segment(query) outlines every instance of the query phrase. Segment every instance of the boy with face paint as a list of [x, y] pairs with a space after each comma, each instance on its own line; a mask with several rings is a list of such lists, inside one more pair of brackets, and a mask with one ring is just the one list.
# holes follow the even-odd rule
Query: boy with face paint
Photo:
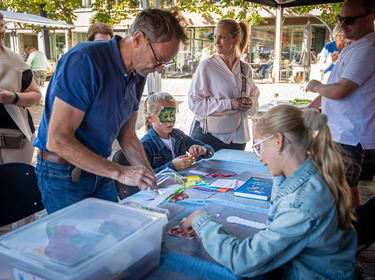
[[144, 149], [147, 157], [155, 173], [159, 172], [167, 167], [177, 171], [182, 170], [190, 166], [202, 157], [209, 158], [215, 153], [211, 146], [190, 137], [180, 130], [174, 128], [178, 103], [170, 94], [163, 92], [158, 93], [151, 93], [144, 103], [145, 123], [147, 134], [141, 140]]

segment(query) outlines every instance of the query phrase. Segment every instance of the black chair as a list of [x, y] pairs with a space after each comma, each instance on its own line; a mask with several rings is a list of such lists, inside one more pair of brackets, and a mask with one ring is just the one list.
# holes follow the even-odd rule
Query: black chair
[[[138, 192], [139, 192], [139, 188], [136, 186], [128, 186], [121, 183], [115, 180], [116, 191], [121, 200]], [[113, 154], [112, 161], [124, 166], [132, 166], [126, 158], [121, 149], [119, 149]]]
[[37, 180], [33, 166], [23, 163], [5, 163], [0, 165], [0, 191], [1, 195], [0, 202], [0, 226], [8, 225], [24, 218], [44, 209], [41, 195], [38, 189]]
[[375, 213], [375, 197], [373, 197], [366, 202], [358, 206], [353, 209], [353, 213], [357, 220], [352, 222], [355, 228], [358, 236], [358, 248], [357, 252], [358, 254], [362, 252], [368, 248], [371, 244], [375, 242], [375, 225], [374, 221]]

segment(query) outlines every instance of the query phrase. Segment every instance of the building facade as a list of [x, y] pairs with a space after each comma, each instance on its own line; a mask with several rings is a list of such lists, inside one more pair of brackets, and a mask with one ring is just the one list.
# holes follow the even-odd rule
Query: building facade
[[[190, 39], [187, 45], [181, 46], [180, 50], [173, 63], [164, 69], [163, 75], [170, 77], [191, 77], [202, 58], [203, 52], [212, 54], [216, 52], [213, 42], [213, 34], [217, 21], [195, 14], [187, 13], [183, 13], [187, 26], [187, 32]], [[287, 65], [292, 63], [295, 58], [297, 53], [301, 51], [302, 47], [304, 27], [308, 20], [312, 23], [312, 49], [317, 55], [328, 41], [329, 43], [329, 33], [325, 25], [318, 20], [312, 17], [300, 16], [295, 14], [286, 8], [284, 11], [284, 20], [282, 30], [281, 64]], [[271, 51], [275, 49], [275, 40], [276, 32], [275, 15], [273, 11], [269, 9], [264, 9], [259, 13], [267, 22], [262, 24], [250, 27], [250, 41], [243, 57], [247, 62], [252, 63], [255, 69], [260, 64], [270, 58]], [[24, 49], [28, 46], [32, 45], [39, 49], [42, 48], [42, 40], [41, 33], [36, 34], [31, 30], [16, 29], [14, 30], [8, 30], [5, 40], [7, 46], [17, 50], [22, 57], [24, 54]], [[83, 0], [84, 7], [75, 11], [77, 19], [74, 23], [74, 28], [71, 32], [73, 46], [80, 43], [87, 41], [86, 37], [90, 22], [94, 14], [90, 7], [91, 5], [91, 0]], [[51, 29], [49, 33], [50, 38], [51, 52], [50, 56], [52, 60], [56, 62], [60, 59], [62, 55], [68, 51], [68, 38], [69, 34], [67, 29]], [[122, 36], [127, 35], [133, 19], [123, 20], [120, 24], [113, 26], [114, 34]]]

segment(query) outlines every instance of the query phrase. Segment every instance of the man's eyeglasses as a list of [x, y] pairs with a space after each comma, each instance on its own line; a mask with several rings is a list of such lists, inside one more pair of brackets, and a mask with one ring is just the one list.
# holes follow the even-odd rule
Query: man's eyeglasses
[[157, 64], [154, 66], [155, 68], [159, 67], [163, 67], [167, 64], [164, 62], [165, 63], [160, 62], [156, 55], [154, 50], [150, 41], [148, 39], [148, 43], [151, 49], [154, 56], [154, 58]]
[[8, 26], [4, 25], [1, 25], [0, 28], [4, 30], [7, 30]]
[[150, 41], [149, 39], [148, 42], [148, 43], [151, 49], [154, 56], [154, 58], [157, 64], [153, 67], [155, 68], [159, 68], [170, 65], [174, 63], [173, 61], [167, 62], [160, 62], [160, 61], [157, 57]]
[[[261, 149], [262, 151], [263, 142], [264, 142], [274, 137], [276, 135], [272, 135], [252, 145], [252, 148], [255, 155], [259, 158], [261, 158], [262, 154]], [[284, 135], [283, 138], [286, 143], [290, 144], [290, 142]]]
[[342, 17], [339, 15], [335, 17], [338, 23], [340, 24], [345, 23], [347, 25], [353, 25], [356, 19], [367, 16], [368, 15], [370, 14], [368, 13], [365, 14], [353, 17]]

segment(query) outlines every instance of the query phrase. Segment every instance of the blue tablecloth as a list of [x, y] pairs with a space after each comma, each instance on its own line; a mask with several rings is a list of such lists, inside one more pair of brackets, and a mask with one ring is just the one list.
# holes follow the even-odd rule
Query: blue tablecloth
[[[217, 192], [208, 192], [191, 188], [185, 190], [190, 198], [174, 203], [169, 203], [158, 206], [169, 210], [169, 221], [165, 229], [167, 231], [177, 226], [183, 218], [200, 209], [206, 209], [218, 217], [218, 221], [222, 223], [228, 230], [232, 234], [241, 239], [254, 235], [258, 230], [254, 228], [229, 223], [225, 220], [229, 216], [236, 216], [262, 223], [266, 221], [269, 206], [269, 202], [259, 200], [237, 197], [233, 195], [233, 189], [225, 193]], [[225, 268], [216, 263], [208, 254], [205, 250], [199, 238], [189, 239], [185, 239], [164, 233], [162, 247], [161, 265], [158, 270], [151, 275], [146, 279], [240, 279]], [[190, 170], [204, 170], [211, 169], [223, 173], [228, 172], [232, 174], [242, 174], [245, 172], [251, 172], [265, 174], [270, 176], [268, 171], [252, 152], [239, 151], [233, 150], [220, 150], [210, 159], [200, 161], [191, 167], [179, 173], [184, 176], [191, 176]], [[144, 204], [154, 197], [153, 193], [146, 191], [142, 191], [132, 196], [127, 198], [122, 202], [133, 201]]]

